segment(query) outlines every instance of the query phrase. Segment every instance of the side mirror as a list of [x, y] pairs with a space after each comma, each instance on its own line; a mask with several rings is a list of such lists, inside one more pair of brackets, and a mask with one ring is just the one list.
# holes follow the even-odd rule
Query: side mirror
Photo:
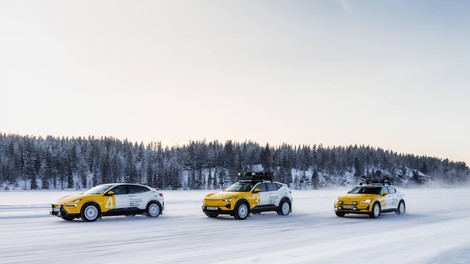
[[109, 196], [113, 196], [114, 194], [114, 192], [113, 191], [109, 191], [109, 193], [108, 191], [106, 195]]
[[383, 195], [381, 196], [385, 196], [389, 193], [385, 192], [381, 194]]
[[352, 191], [348, 191], [347, 194], [350, 194], [351, 192]]
[[260, 189], [259, 188], [255, 188], [252, 193], [259, 193], [260, 191]]

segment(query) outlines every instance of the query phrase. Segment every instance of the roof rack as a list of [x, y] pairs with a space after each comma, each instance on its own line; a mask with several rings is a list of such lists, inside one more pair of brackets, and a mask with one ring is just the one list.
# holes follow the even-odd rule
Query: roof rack
[[244, 182], [260, 182], [264, 180], [270, 181], [273, 182], [272, 176], [272, 172], [241, 172], [243, 173], [238, 173], [238, 175], [239, 181]]
[[359, 183], [359, 185], [369, 185], [382, 186], [386, 185], [390, 186], [389, 180], [388, 179], [384, 179], [380, 181], [378, 180], [365, 180]]

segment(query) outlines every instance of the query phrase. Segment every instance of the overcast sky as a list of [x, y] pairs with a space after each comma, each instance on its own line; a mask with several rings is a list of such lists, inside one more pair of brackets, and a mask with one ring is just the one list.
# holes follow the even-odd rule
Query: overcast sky
[[162, 141], [164, 145], [185, 144], [190, 140], [249, 140], [276, 145], [284, 143], [337, 145], [364, 144], [405, 153], [435, 156], [470, 163], [470, 1], [352, 1], [345, 0], [301, 1], [26, 1], [0, 1], [0, 132], [38, 135], [71, 136], [109, 136], [136, 141]]

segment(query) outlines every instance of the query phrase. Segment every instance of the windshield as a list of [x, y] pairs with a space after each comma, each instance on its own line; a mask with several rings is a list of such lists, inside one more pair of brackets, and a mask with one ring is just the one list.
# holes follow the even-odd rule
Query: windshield
[[99, 185], [92, 188], [84, 193], [85, 194], [101, 194], [108, 190], [110, 188], [114, 186], [113, 184], [102, 184], [104, 185]]
[[381, 187], [355, 187], [348, 193], [353, 194], [380, 194]]
[[253, 185], [250, 183], [245, 183], [237, 182], [226, 189], [225, 191], [230, 192], [248, 192], [252, 189]]

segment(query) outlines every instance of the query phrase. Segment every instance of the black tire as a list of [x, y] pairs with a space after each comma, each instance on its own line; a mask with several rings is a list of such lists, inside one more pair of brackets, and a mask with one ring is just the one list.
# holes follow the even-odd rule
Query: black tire
[[344, 217], [345, 215], [345, 213], [343, 212], [335, 212], [336, 216], [340, 217]]
[[95, 221], [99, 218], [101, 213], [100, 210], [99, 206], [93, 203], [88, 203], [83, 206], [81, 210], [81, 219], [86, 222], [93, 222]]
[[401, 202], [400, 200], [397, 210], [394, 212], [398, 215], [404, 215], [406, 212], [406, 206], [404, 201], [402, 200]]
[[210, 212], [212, 213], [205, 213], [207, 217], [208, 216], [210, 218], [217, 218], [218, 217], [218, 213]]
[[65, 216], [60, 217], [66, 221], [71, 221], [75, 219], [75, 217]]
[[279, 206], [279, 210], [277, 211], [278, 215], [285, 216], [289, 215], [289, 214], [291, 211], [291, 205], [289, 201], [285, 199], [283, 199], [280, 204]]
[[146, 215], [149, 217], [154, 217], [154, 218], [158, 217], [161, 213], [162, 212], [161, 207], [157, 202], [150, 202], [147, 206], [146, 211]]
[[238, 202], [235, 207], [234, 213], [234, 217], [239, 220], [244, 220], [249, 216], [250, 212], [249, 206], [247, 202]]
[[377, 201], [373, 206], [371, 212], [369, 213], [369, 217], [372, 218], [378, 218], [380, 216], [381, 212], [381, 208], [379, 203]]

